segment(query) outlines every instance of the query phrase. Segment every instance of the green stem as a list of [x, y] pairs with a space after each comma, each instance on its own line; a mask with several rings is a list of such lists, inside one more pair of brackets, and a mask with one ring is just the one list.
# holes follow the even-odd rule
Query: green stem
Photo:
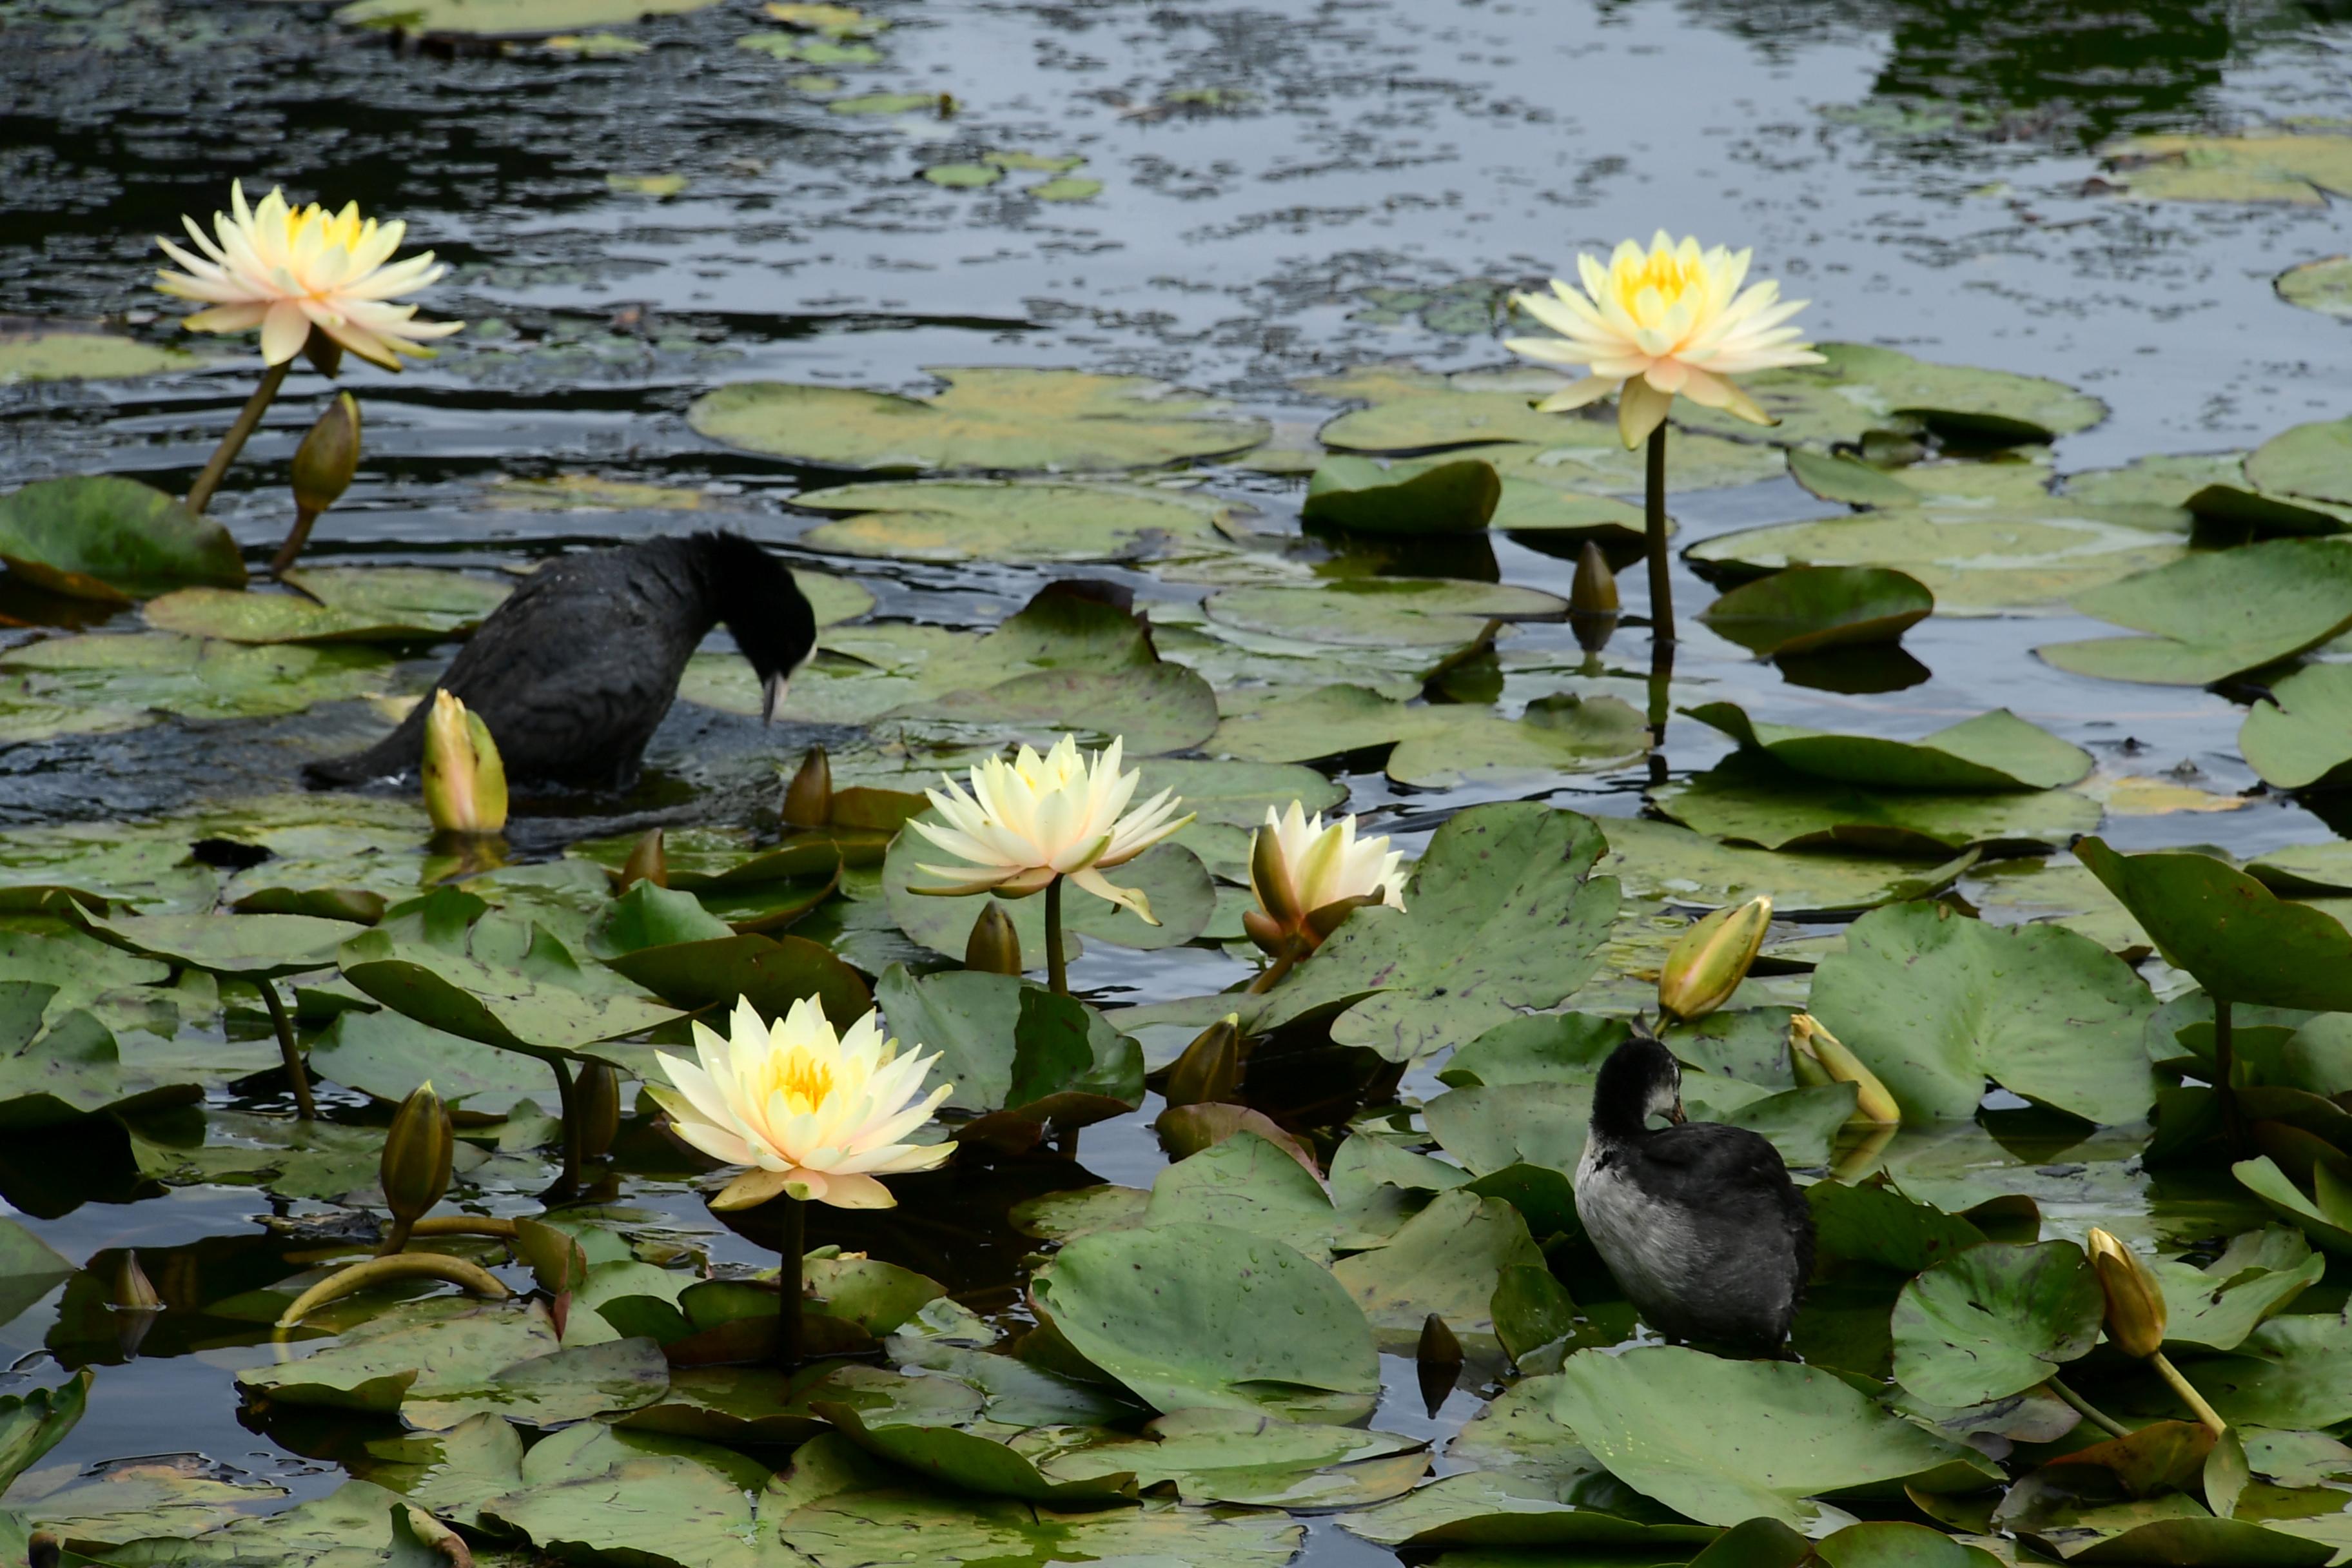
[[1066, 960], [1064, 948], [1062, 917], [1063, 878], [1057, 875], [1048, 882], [1045, 890], [1045, 917], [1049, 986], [1054, 994], [1065, 996], [1069, 994]]
[[2047, 1380], [2046, 1386], [2053, 1394], [2078, 1413], [2114, 1436], [2122, 1437], [2129, 1436], [2129, 1429], [2097, 1409], [2063, 1383], [2059, 1377], [2053, 1375]]
[[2233, 1160], [2247, 1158], [2249, 1152], [2245, 1128], [2234, 1093], [2232, 1020], [2231, 1001], [2217, 998], [2214, 1002], [2214, 1045], [2216, 1063], [2216, 1089], [2222, 1112], [2226, 1140]]
[[577, 1190], [582, 1164], [582, 1133], [575, 1085], [568, 1065], [562, 1058], [552, 1058], [550, 1064], [557, 1081], [562, 1132], [563, 1165], [557, 1187], [567, 1194]]
[[805, 1201], [785, 1194], [780, 1201], [785, 1205], [784, 1232], [780, 1249], [779, 1361], [782, 1368], [788, 1375], [798, 1369], [803, 1360], [803, 1277], [805, 1245]]
[[377, 1250], [378, 1258], [394, 1256], [402, 1253], [412, 1238], [414, 1221], [395, 1215]]
[[269, 1016], [281, 1054], [281, 1058], [292, 1086], [299, 1119], [308, 1121], [316, 1119], [316, 1106], [303, 1061], [297, 1047], [291, 1023], [272, 980], [262, 976], [255, 981]]
[[1671, 690], [1675, 648], [1670, 628], [1667, 636], [1653, 642], [1651, 668], [1647, 689], [1647, 724], [1650, 741], [1648, 763], [1651, 784], [1661, 786], [1669, 780], [1664, 745], [1671, 710]]
[[2227, 1424], [2160, 1351], [2149, 1355], [2148, 1362], [2217, 1439], [2226, 1429]]
[[201, 515], [216, 491], [230, 464], [235, 460], [281, 388], [293, 365], [291, 359], [268, 368], [257, 388], [245, 405], [191, 488], [184, 503], [189, 511]]
[[1296, 964], [1305, 945], [1302, 938], [1293, 935], [1274, 960], [1245, 989], [1244, 994], [1264, 994], [1283, 979]]
[[271, 576], [280, 575], [292, 567], [304, 547], [320, 513], [308, 508], [298, 505], [296, 521], [273, 558], [268, 568]]
[[1646, 457], [1645, 525], [1647, 542], [1650, 614], [1654, 640], [1670, 643], [1675, 640], [1665, 505], [1667, 426], [1662, 422], [1650, 435]]

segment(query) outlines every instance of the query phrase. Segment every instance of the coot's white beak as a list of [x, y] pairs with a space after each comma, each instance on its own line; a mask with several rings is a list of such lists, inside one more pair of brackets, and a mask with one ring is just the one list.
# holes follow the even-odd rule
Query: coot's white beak
[[788, 695], [790, 680], [789, 675], [781, 672], [768, 677], [763, 684], [761, 713], [763, 723], [772, 722], [774, 712]]

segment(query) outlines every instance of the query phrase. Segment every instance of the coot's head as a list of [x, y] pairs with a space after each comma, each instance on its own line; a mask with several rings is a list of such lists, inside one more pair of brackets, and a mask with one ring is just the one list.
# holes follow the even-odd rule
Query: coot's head
[[695, 535], [718, 614], [762, 683], [762, 720], [770, 719], [786, 693], [791, 678], [809, 658], [814, 647], [816, 628], [813, 609], [783, 563], [750, 539], [733, 533], [707, 532]]
[[1686, 1120], [1680, 1098], [1681, 1069], [1677, 1061], [1656, 1037], [1637, 1024], [1632, 1037], [1614, 1049], [1600, 1069], [1593, 1096], [1592, 1125], [1598, 1130], [1619, 1136], [1631, 1136], [1644, 1131], [1651, 1117], [1664, 1115], [1676, 1124]]

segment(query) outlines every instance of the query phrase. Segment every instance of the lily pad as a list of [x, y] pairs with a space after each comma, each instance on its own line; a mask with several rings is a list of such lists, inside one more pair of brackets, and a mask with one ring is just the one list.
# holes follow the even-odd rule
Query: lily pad
[[1210, 596], [1205, 606], [1212, 619], [1239, 629], [1342, 646], [1454, 647], [1474, 640], [1490, 620], [1557, 619], [1566, 616], [1567, 602], [1539, 590], [1454, 580], [1380, 577], [1339, 579], [1311, 586], [1268, 586], [1229, 589]]
[[247, 579], [237, 544], [220, 523], [190, 512], [178, 500], [149, 486], [119, 476], [90, 476], [37, 481], [0, 498], [0, 562], [41, 588], [76, 597], [119, 604], [189, 583], [241, 587]]
[[484, 1052], [477, 1042], [434, 1028], [390, 1010], [373, 1012], [353, 1010], [339, 1015], [307, 1052], [308, 1066], [316, 1076], [362, 1091], [381, 1101], [398, 1104], [418, 1085], [429, 1080], [450, 1107], [494, 1116], [505, 1114], [522, 1100], [548, 1094], [547, 1074], [538, 1066], [508, 1053]]
[[335, 12], [336, 20], [351, 25], [394, 28], [414, 33], [500, 37], [534, 37], [630, 23], [648, 16], [679, 14], [701, 9], [714, 0], [357, 0]]
[[333, 965], [339, 948], [353, 933], [351, 923], [306, 915], [225, 915], [84, 916], [87, 928], [100, 939], [132, 952], [225, 975], [263, 980]]
[[2352, 319], [2352, 258], [2339, 255], [2299, 264], [2282, 272], [2273, 280], [2273, 288], [2281, 299], [2289, 304], [2341, 319]]
[[1938, 856], [1970, 846], [2055, 847], [2098, 826], [2102, 812], [2096, 802], [2074, 791], [2056, 790], [1990, 795], [1866, 789], [1857, 785], [1832, 786], [1751, 754], [1736, 754], [1706, 773], [1653, 792], [1652, 804], [1666, 816], [1699, 832], [1774, 849], [1826, 847], [1923, 857]]
[[921, 399], [836, 387], [766, 382], [736, 384], [706, 395], [690, 406], [688, 417], [697, 432], [723, 443], [814, 465], [858, 469], [1086, 471], [1142, 468], [1244, 450], [1266, 438], [1264, 421], [1232, 416], [1224, 404], [1193, 397], [1150, 378], [1028, 368], [953, 367], [929, 371], [947, 384], [940, 394]]
[[197, 720], [267, 717], [299, 712], [316, 703], [357, 697], [381, 685], [391, 668], [391, 658], [378, 650], [359, 647], [243, 647], [231, 643], [154, 632], [56, 637], [19, 646], [0, 656], [0, 668], [23, 680], [26, 694], [47, 701], [84, 704], [114, 711], [153, 710]]
[[1376, 1329], [1418, 1332], [1433, 1312], [1458, 1332], [1486, 1333], [1492, 1331], [1490, 1309], [1502, 1273], [1508, 1268], [1548, 1267], [1519, 1210], [1505, 1200], [1459, 1189], [1440, 1194], [1397, 1232], [1387, 1246], [1344, 1258], [1332, 1270]]
[[1127, 1472], [1143, 1488], [1170, 1486], [1189, 1504], [1223, 1503], [1299, 1510], [1364, 1506], [1409, 1489], [1427, 1468], [1425, 1445], [1417, 1439], [1342, 1426], [1287, 1422], [1240, 1412], [1199, 1409], [1158, 1417], [1133, 1437], [1122, 1436], [1055, 1451], [1039, 1465], [1048, 1477], [1079, 1480]]
[[[1155, 951], [1189, 942], [1205, 930], [1215, 910], [1216, 889], [1196, 856], [1181, 846], [1166, 843], [1105, 874], [1117, 886], [1142, 890], [1160, 925], [1150, 925], [1134, 913], [1079, 890], [1066, 889], [1065, 931], [1128, 948]], [[1045, 932], [1042, 897], [1006, 900], [989, 895], [946, 897], [916, 893], [914, 887], [941, 885], [944, 879], [919, 870], [926, 863], [951, 868], [960, 864], [910, 828], [894, 838], [883, 868], [883, 889], [892, 917], [909, 938], [940, 952], [961, 958], [975, 921], [989, 900], [1012, 920], [1025, 963], [1045, 965]]]
[[802, 537], [812, 549], [900, 560], [1034, 562], [1138, 561], [1222, 551], [1227, 547], [1218, 527], [1230, 510], [1214, 500], [1116, 485], [967, 480], [922, 483], [852, 485], [803, 492], [793, 498], [793, 506], [855, 515], [821, 523]]
[[1845, 952], [1824, 958], [1813, 978], [1811, 1010], [1885, 1083], [1908, 1121], [1974, 1116], [1989, 1077], [2013, 1092], [2096, 1122], [2131, 1122], [2147, 1115], [2158, 1086], [2141, 1040], [2155, 1000], [2133, 971], [2095, 942], [2055, 926], [1996, 927], [1924, 903], [1873, 910], [1850, 927]]
[[[1343, 1529], [1378, 1544], [1415, 1551], [1453, 1548], [1438, 1560], [1454, 1568], [1502, 1568], [1508, 1563], [1649, 1563], [1664, 1552], [1670, 1562], [1696, 1550], [1719, 1535], [1712, 1527], [1695, 1524], [1620, 1485], [1587, 1456], [1581, 1473], [1534, 1475], [1478, 1469], [1445, 1476], [1405, 1496], [1340, 1519]], [[1535, 1379], [1549, 1393], [1552, 1379]]]
[[2321, 130], [2306, 135], [2281, 127], [2258, 127], [2238, 135], [2155, 134], [2126, 137], [2104, 150], [2103, 157], [2124, 173], [2131, 195], [2140, 200], [2324, 205], [2326, 194], [2352, 195], [2352, 138]]
[[1676, 401], [1672, 417], [1685, 427], [1792, 446], [1825, 446], [1859, 442], [1867, 431], [1910, 418], [1937, 433], [1969, 437], [1980, 426], [2000, 432], [1994, 445], [2043, 442], [2088, 428], [2103, 420], [2107, 411], [2100, 401], [2056, 381], [1995, 370], [1928, 363], [1894, 350], [1852, 343], [1815, 343], [1825, 363], [1743, 376], [1740, 384], [1780, 423], [1764, 432], [1721, 411], [1702, 408], [1686, 398]]
[[2166, 1344], [2224, 1352], [2236, 1349], [2266, 1320], [2289, 1307], [2295, 1298], [2324, 1277], [2326, 1261], [2295, 1228], [2272, 1226], [2233, 1237], [2220, 1258], [2201, 1267], [2183, 1259], [2155, 1260], [2151, 1266], [2163, 1289], [2167, 1308]]
[[1467, 533], [1484, 531], [1502, 496], [1502, 482], [1492, 465], [1475, 459], [1386, 467], [1370, 458], [1341, 457], [1327, 459], [1311, 477], [1301, 512], [1303, 521], [1364, 534]]
[[1904, 572], [1872, 566], [1799, 566], [1783, 570], [1725, 593], [1696, 617], [1711, 630], [1764, 658], [1818, 651], [1825, 648], [1892, 643], [1935, 609], [1935, 597], [1926, 585]]
[[126, 337], [92, 331], [16, 321], [0, 330], [0, 385], [22, 382], [132, 378], [193, 368], [202, 362], [185, 351], [154, 346]]
[[2089, 774], [2094, 764], [2090, 754], [2000, 708], [1908, 742], [1869, 735], [1849, 735], [1755, 722], [1736, 704], [1718, 702], [1684, 710], [1692, 717], [1727, 733], [1745, 748], [1764, 753], [1793, 771], [1833, 782], [1884, 788], [1965, 792], [2054, 789], [2077, 783]]
[[2106, 679], [2178, 685], [2206, 684], [2305, 652], [2352, 628], [2352, 550], [2322, 540], [2278, 539], [2222, 551], [2206, 552], [2079, 595], [2074, 602], [2080, 610], [2157, 636], [2043, 645], [2035, 653], [2063, 670]]
[[908, 1490], [843, 1490], [782, 1513], [781, 1528], [795, 1551], [819, 1568], [855, 1568], [889, 1560], [918, 1540], [922, 1561], [944, 1568], [1053, 1568], [1056, 1564], [1097, 1562], [1115, 1564], [1187, 1564], [1187, 1568], [1280, 1568], [1297, 1550], [1305, 1528], [1276, 1513], [1186, 1509], [1157, 1502], [1136, 1508], [1067, 1511], [1002, 1499], [955, 1498]]
[[[1067, 1096], [1054, 1121], [1061, 1127], [1081, 1126], [1138, 1107], [1143, 1100], [1144, 1062], [1136, 1044], [1094, 1009], [1013, 977], [972, 971], [949, 972], [918, 978], [895, 964], [882, 977], [877, 993], [892, 1032], [908, 1045], [942, 1057], [934, 1072], [955, 1088], [945, 1104], [977, 1115], [1026, 1107]], [[1090, 1108], [1074, 1103], [1080, 1097], [1104, 1102]]]
[[1052, 668], [1013, 678], [981, 689], [961, 688], [905, 703], [880, 716], [899, 736], [940, 744], [969, 744], [1019, 740], [1045, 750], [1063, 733], [1076, 732], [1097, 744], [1124, 736], [1128, 754], [1139, 757], [1193, 749], [1216, 731], [1218, 716], [1214, 691], [1201, 676], [1179, 664], [1155, 663], [1120, 669]]
[[2297, 789], [2315, 784], [2338, 782], [2339, 771], [2352, 762], [2352, 665], [2315, 664], [2296, 670], [2272, 684], [2270, 700], [2254, 700], [2239, 732], [2239, 747], [2245, 761], [2268, 784], [2282, 789]]
[[1528, 775], [1608, 770], [1635, 760], [1648, 749], [1647, 729], [1640, 714], [1615, 697], [1579, 698], [1571, 694], [1535, 700], [1517, 721], [1467, 704], [1404, 704], [1360, 686], [1340, 685], [1294, 692], [1276, 689], [1228, 692], [1221, 702], [1224, 717], [1205, 750], [1255, 762], [1306, 760], [1391, 747], [1386, 770], [1398, 783], [1447, 788], [1474, 777], [1500, 783]]
[[1893, 1315], [1895, 1376], [1910, 1393], [1932, 1404], [1958, 1406], [1985, 1403], [2037, 1387], [2063, 1365], [2086, 1354], [2098, 1339], [2105, 1308], [2100, 1284], [2081, 1247], [2071, 1242], [2053, 1241], [2029, 1246], [1980, 1245], [1936, 1265], [1906, 1285]]
[[1762, 1515], [1801, 1529], [1821, 1516], [1805, 1500], [1832, 1490], [1889, 1486], [1959, 1465], [1986, 1477], [1989, 1462], [1969, 1462], [1968, 1449], [1889, 1415], [1832, 1373], [1787, 1363], [1727, 1361], [1686, 1348], [1639, 1347], [1613, 1356], [1589, 1351], [1568, 1357], [1560, 1375], [1558, 1414], [1609, 1470], [1625, 1484], [1694, 1520], [1724, 1526]]
[[2222, 1000], [2331, 1012], [2352, 1011], [2352, 931], [2322, 910], [2281, 900], [2258, 880], [2212, 857], [2188, 853], [2118, 854], [2099, 838], [2084, 838], [2074, 852], [2143, 925], [2167, 961], [2191, 973], [2209, 994]]
[[1935, 863], [1816, 851], [1790, 854], [1727, 844], [1668, 823], [1625, 817], [1601, 823], [1611, 848], [1595, 868], [1598, 874], [1615, 876], [1628, 898], [1661, 899], [1687, 907], [1713, 909], [1743, 902], [1760, 895], [1771, 898], [1777, 915], [1849, 912], [1935, 895], [1970, 867], [1970, 856]]
[[1066, 1244], [1032, 1282], [1034, 1304], [1079, 1352], [1161, 1412], [1209, 1407], [1348, 1421], [1370, 1413], [1381, 1386], [1370, 1328], [1359, 1306], [1329, 1273], [1279, 1242], [1213, 1225], [1177, 1225], [1085, 1235]]
[[510, 594], [509, 586], [451, 572], [383, 567], [289, 570], [279, 579], [298, 593], [230, 592], [214, 588], [183, 588], [151, 601], [142, 611], [149, 624], [162, 630], [247, 644], [432, 641], [467, 634]]

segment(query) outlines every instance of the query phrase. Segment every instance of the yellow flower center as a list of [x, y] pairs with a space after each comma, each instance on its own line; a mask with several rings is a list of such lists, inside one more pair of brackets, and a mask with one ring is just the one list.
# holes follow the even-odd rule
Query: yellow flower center
[[769, 1091], [782, 1093], [790, 1106], [796, 1110], [808, 1110], [823, 1103], [834, 1091], [835, 1080], [831, 1067], [806, 1051], [793, 1051], [770, 1059]]
[[1653, 251], [1637, 263], [1618, 268], [1612, 280], [1620, 303], [1631, 313], [1637, 313], [1636, 302], [1644, 290], [1654, 289], [1664, 306], [1671, 310], [1685, 291], [1704, 288], [1706, 274], [1702, 261], [1696, 258], [1685, 261], [1669, 249]]

